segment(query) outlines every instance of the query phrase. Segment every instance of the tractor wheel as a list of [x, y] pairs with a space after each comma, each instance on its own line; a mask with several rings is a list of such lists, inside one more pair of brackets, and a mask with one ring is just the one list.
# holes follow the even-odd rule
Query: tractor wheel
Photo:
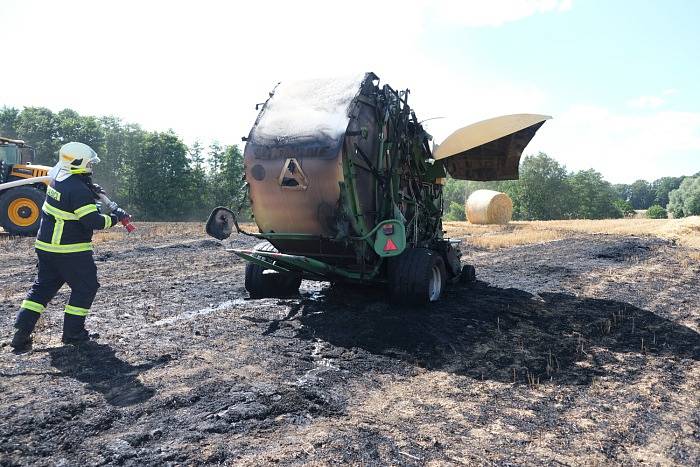
[[45, 193], [37, 188], [26, 186], [22, 186], [9, 189], [10, 190], [0, 193], [0, 223], [4, 229], [11, 235], [28, 236], [34, 236], [38, 233], [41, 215], [41, 207], [45, 199]]
[[[282, 297], [297, 294], [302, 280], [301, 274], [295, 273], [281, 273], [270, 269], [266, 269], [262, 266], [254, 263], [247, 263], [245, 270], [245, 287], [248, 291], [251, 298]], [[254, 247], [255, 251], [277, 252], [274, 246], [267, 242], [262, 242]]]
[[438, 252], [423, 248], [408, 248], [400, 255], [389, 260], [389, 278], [390, 297], [393, 302], [409, 305], [421, 305], [438, 300], [445, 286], [447, 275], [444, 260]]

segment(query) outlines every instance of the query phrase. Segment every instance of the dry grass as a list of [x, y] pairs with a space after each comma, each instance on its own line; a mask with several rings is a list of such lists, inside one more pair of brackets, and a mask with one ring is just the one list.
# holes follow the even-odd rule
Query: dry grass
[[[136, 232], [131, 234], [143, 240], [150, 240], [155, 242], [162, 241], [175, 237], [190, 237], [195, 238], [205, 235], [203, 223], [195, 222], [164, 222], [160, 223], [150, 222], [135, 222], [137, 228]], [[127, 232], [121, 226], [117, 226], [107, 231], [96, 231], [92, 241], [96, 244], [121, 240], [127, 237]]]
[[[445, 222], [444, 227], [451, 238], [464, 238], [473, 245], [489, 249], [495, 249], [526, 244], [542, 243], [561, 239], [576, 233], [652, 236], [675, 240], [683, 245], [700, 250], [700, 215], [681, 219], [630, 219], [584, 220], [530, 221], [517, 221], [504, 225], [476, 225], [465, 222]], [[176, 237], [189, 237], [193, 238], [205, 236], [204, 224], [200, 222], [145, 222], [137, 224], [137, 236], [142, 239], [147, 239], [156, 242], [165, 242]], [[107, 231], [97, 231], [93, 239], [96, 244], [122, 240], [128, 235], [120, 226]], [[241, 228], [249, 232], [258, 232], [254, 223], [243, 223]], [[700, 261], [700, 253], [691, 253], [690, 258], [695, 261]], [[0, 234], [0, 241], [9, 240], [9, 236]]]
[[684, 243], [690, 242], [689, 246], [700, 248], [700, 215], [681, 219], [627, 219], [593, 220], [547, 221], [531, 222], [535, 228], [558, 229], [589, 233], [595, 233], [627, 235], [654, 236], [678, 240]]
[[561, 231], [547, 230], [513, 230], [515, 231], [500, 234], [479, 236], [470, 239], [470, 243], [474, 245], [489, 249], [496, 249], [500, 248], [526, 244], [542, 243], [560, 239], [564, 236]]
[[[137, 222], [135, 224], [137, 228], [136, 232], [132, 234], [142, 240], [148, 240], [154, 244], [158, 244], [167, 243], [175, 239], [189, 238], [193, 239], [206, 237], [204, 222]], [[93, 243], [98, 244], [106, 242], [119, 241], [127, 238], [127, 232], [121, 226], [117, 226], [107, 231], [96, 231], [93, 237]], [[258, 232], [256, 225], [252, 223], [241, 223], [239, 227], [248, 232]]]
[[681, 219], [631, 219], [585, 220], [529, 221], [512, 222], [506, 225], [474, 225], [467, 222], [445, 222], [445, 228], [450, 237], [465, 237], [468, 242], [475, 245], [491, 249], [527, 244], [547, 242], [563, 238], [574, 233], [652, 236], [675, 240], [688, 247], [700, 249], [700, 215]]
[[536, 228], [529, 222], [511, 222], [506, 225], [475, 225], [468, 222], [447, 222], [443, 225], [449, 237], [456, 238], [462, 238], [471, 245], [491, 249], [505, 248], [519, 245], [541, 243], [557, 240], [565, 237], [571, 233], [561, 229], [553, 229]]

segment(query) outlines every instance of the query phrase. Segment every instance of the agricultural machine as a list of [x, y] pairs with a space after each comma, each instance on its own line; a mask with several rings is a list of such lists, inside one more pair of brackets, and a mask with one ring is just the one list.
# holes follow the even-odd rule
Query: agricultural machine
[[45, 198], [46, 187], [49, 182], [48, 172], [50, 167], [32, 164], [34, 157], [34, 149], [21, 140], [16, 140], [0, 137], [0, 224], [7, 233], [14, 235], [35, 236], [38, 230], [40, 222], [40, 210]]
[[501, 180], [518, 178], [519, 161], [524, 148], [549, 116], [526, 114], [510, 115], [484, 121], [457, 130], [439, 145], [431, 145], [432, 140], [408, 104], [409, 90], [398, 91], [387, 85], [380, 85], [377, 75], [367, 73], [348, 78], [279, 83], [264, 103], [246, 141], [244, 153], [245, 177], [258, 233], [241, 230], [234, 211], [221, 207], [212, 210], [205, 231], [221, 241], [235, 232], [264, 240], [252, 249], [228, 250], [246, 260], [245, 285], [252, 297], [280, 296], [297, 292], [302, 279], [325, 281], [383, 284], [388, 287], [392, 301], [419, 305], [439, 299], [447, 281], [474, 281], [474, 267], [461, 265], [459, 242], [445, 237], [442, 227], [443, 187], [447, 176], [468, 180]]

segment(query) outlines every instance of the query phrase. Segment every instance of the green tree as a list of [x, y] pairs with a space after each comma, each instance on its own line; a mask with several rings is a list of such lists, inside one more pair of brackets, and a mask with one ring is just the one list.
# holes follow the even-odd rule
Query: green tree
[[467, 182], [463, 180], [458, 180], [448, 176], [446, 183], [443, 187], [443, 197], [444, 205], [449, 208], [452, 202], [459, 204], [464, 205], [466, 198]]
[[669, 199], [669, 193], [679, 187], [684, 178], [685, 177], [663, 177], [656, 180], [652, 183], [652, 188], [655, 193], [654, 203], [664, 207], [668, 205]]
[[65, 109], [56, 114], [57, 122], [57, 136], [58, 141], [61, 145], [71, 141], [76, 141], [84, 143], [90, 146], [99, 154], [104, 154], [104, 144], [105, 138], [103, 128], [100, 123], [95, 117], [87, 116], [81, 116], [76, 112], [70, 109]]
[[613, 188], [617, 197], [618, 198], [627, 202], [629, 202], [630, 197], [631, 193], [629, 184], [613, 184]]
[[620, 217], [630, 217], [634, 215], [635, 211], [629, 202], [618, 198], [613, 201], [613, 204], [618, 211], [619, 211]]
[[237, 145], [231, 145], [224, 148], [215, 168], [216, 172], [213, 167], [210, 180], [211, 199], [214, 205], [226, 206], [240, 213], [244, 216], [248, 216], [248, 204], [246, 188], [244, 178], [244, 174], [243, 155]]
[[615, 218], [622, 217], [622, 213], [615, 206], [613, 202], [618, 199], [614, 189], [610, 183], [604, 180], [601, 174], [592, 169], [575, 172], [570, 177], [569, 181], [573, 194], [574, 208], [575, 218], [592, 219]]
[[517, 200], [517, 211], [520, 217], [526, 220], [546, 220], [568, 218], [571, 214], [572, 197], [571, 188], [568, 182], [566, 168], [544, 153], [539, 153], [538, 155], [525, 157], [520, 168], [520, 179], [516, 190], [515, 186], [510, 187], [515, 191], [514, 195]]
[[630, 193], [628, 201], [636, 209], [647, 209], [654, 201], [656, 194], [650, 183], [645, 180], [638, 180], [630, 185]]
[[664, 208], [659, 205], [652, 205], [647, 209], [646, 213], [646, 217], [652, 219], [664, 219], [668, 217], [667, 212]]
[[220, 204], [243, 210], [243, 216], [248, 212], [242, 153], [237, 146], [223, 146], [217, 142], [212, 143], [206, 151], [198, 140], [188, 149], [173, 132], [144, 132], [138, 125], [125, 123], [115, 117], [102, 117], [82, 116], [72, 109], [65, 109], [57, 113], [42, 107], [29, 107], [21, 111], [3, 106], [0, 110], [0, 135], [24, 139], [37, 150], [36, 162], [51, 165], [55, 163], [58, 148], [67, 141], [81, 141], [91, 146], [97, 151], [101, 161], [93, 178], [107, 190], [111, 198], [143, 219], [164, 220], [202, 219], [214, 205]]
[[16, 130], [19, 137], [27, 142], [35, 148], [36, 154], [35, 164], [55, 165], [57, 159], [57, 153], [61, 144], [59, 138], [59, 121], [57, 117], [51, 110], [41, 107], [28, 107], [21, 111], [17, 120]]
[[520, 191], [521, 187], [519, 180], [496, 181], [493, 189], [507, 194], [510, 198], [513, 204], [513, 219], [518, 220], [523, 220], [524, 216], [522, 212], [521, 199], [521, 195]]
[[215, 141], [210, 144], [209, 149], [207, 155], [207, 161], [209, 166], [212, 173], [218, 173], [222, 169], [225, 152], [224, 150], [218, 141]]
[[99, 120], [104, 137], [103, 151], [100, 155], [101, 161], [100, 166], [96, 171], [95, 180], [107, 190], [110, 196], [119, 202], [128, 205], [132, 203], [132, 193], [130, 189], [131, 182], [134, 178], [134, 171], [135, 161], [139, 159], [141, 153], [145, 132], [137, 125], [125, 124], [117, 117], [103, 117]]
[[211, 180], [206, 171], [206, 161], [204, 155], [204, 148], [197, 139], [188, 150], [188, 155], [192, 172], [192, 178], [193, 200], [194, 208], [193, 215], [195, 219], [204, 219], [214, 204], [213, 197], [211, 191]]
[[17, 122], [19, 115], [20, 111], [15, 108], [3, 106], [0, 110], [0, 136], [14, 139], [18, 138], [17, 129]]
[[700, 176], [694, 176], [692, 177], [687, 177], [683, 180], [678, 189], [672, 191], [669, 195], [669, 200], [668, 209], [675, 218], [684, 217], [695, 215], [700, 215]]
[[446, 212], [444, 216], [446, 221], [466, 221], [465, 204], [463, 203], [459, 203], [454, 201], [450, 201]]
[[240, 206], [245, 203], [245, 176], [243, 154], [237, 145], [226, 146], [222, 172], [227, 176], [228, 184], [228, 193], [234, 203]]
[[169, 132], [147, 132], [144, 137], [142, 150], [135, 162], [133, 180], [134, 198], [132, 202], [137, 215], [143, 219], [156, 221], [160, 220], [183, 219], [187, 218], [193, 210], [192, 197], [192, 172], [189, 166], [187, 155], [187, 146], [170, 130]]
[[189, 147], [188, 151], [188, 155], [190, 159], [193, 170], [194, 170], [203, 174], [205, 173], [205, 164], [204, 149], [199, 140], [195, 140], [195, 142]]

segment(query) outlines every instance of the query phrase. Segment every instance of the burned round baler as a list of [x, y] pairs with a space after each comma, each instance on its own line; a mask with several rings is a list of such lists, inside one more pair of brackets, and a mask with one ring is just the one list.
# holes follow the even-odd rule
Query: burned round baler
[[315, 80], [279, 84], [265, 102], [248, 137], [244, 153], [245, 173], [258, 234], [240, 230], [233, 211], [216, 207], [207, 223], [207, 233], [222, 240], [234, 231], [266, 240], [252, 250], [234, 249], [230, 251], [247, 260], [245, 284], [252, 297], [287, 295], [297, 291], [302, 279], [387, 284], [393, 300], [409, 303], [424, 303], [438, 299], [447, 281], [473, 278], [473, 267], [462, 268], [458, 243], [442, 236], [442, 188], [448, 171], [454, 178], [480, 180], [517, 178], [520, 154], [547, 116], [525, 114], [500, 117], [460, 129], [431, 151], [430, 138], [408, 104], [409, 91], [396, 91], [387, 85], [379, 86], [379, 79], [372, 72], [346, 78]]

